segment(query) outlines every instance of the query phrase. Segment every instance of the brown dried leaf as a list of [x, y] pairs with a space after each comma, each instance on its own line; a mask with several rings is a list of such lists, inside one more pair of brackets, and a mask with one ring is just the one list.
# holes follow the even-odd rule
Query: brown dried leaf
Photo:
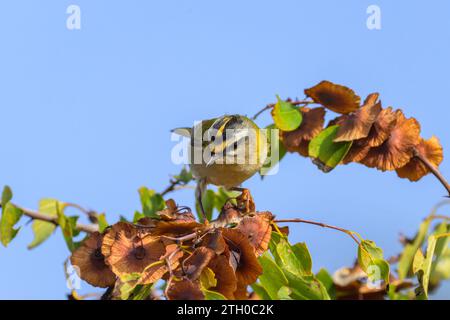
[[322, 81], [317, 85], [311, 88], [305, 90], [305, 94], [309, 97], [313, 99], [314, 102], [318, 103], [331, 110], [335, 112], [343, 114], [347, 114], [352, 112], [358, 109], [360, 104], [360, 97], [355, 94], [354, 91], [347, 87], [340, 85], [335, 84], [329, 81]]
[[360, 139], [362, 140], [358, 140], [354, 141], [350, 149], [347, 154], [343, 160], [343, 164], [347, 164], [353, 162], [360, 162], [368, 153], [371, 147], [367, 144], [365, 143], [365, 139]]
[[389, 136], [391, 131], [396, 123], [397, 117], [395, 113], [390, 106], [389, 108], [383, 109], [379, 114], [375, 122], [370, 131], [368, 136], [365, 140], [365, 143], [371, 147], [377, 147], [381, 145]]
[[248, 189], [244, 189], [241, 193], [236, 199], [237, 203], [237, 206], [241, 212], [241, 213], [245, 213], [254, 212], [255, 210], [255, 204], [250, 192]]
[[[428, 140], [421, 139], [419, 145], [417, 145], [416, 149], [419, 154], [427, 159], [437, 168], [443, 160], [443, 149], [437, 137], [433, 136]], [[396, 170], [399, 177], [408, 179], [411, 181], [417, 181], [430, 172], [428, 168], [417, 158], [413, 157], [406, 165]]]
[[[367, 282], [367, 274], [361, 269], [359, 265], [356, 265], [351, 268], [342, 268], [336, 271], [333, 276], [333, 280], [336, 290], [337, 300], [383, 300], [386, 296], [386, 283], [383, 283], [379, 286], [370, 286]], [[391, 274], [389, 284], [395, 286], [397, 292], [398, 291], [412, 287], [412, 282], [395, 279]]]
[[293, 131], [286, 132], [281, 130], [280, 135], [281, 140], [287, 151], [292, 152], [298, 152], [301, 145], [305, 140], [309, 141], [319, 134], [323, 128], [324, 123], [325, 109], [321, 107], [311, 109], [306, 107], [300, 108], [303, 118], [302, 122], [299, 128]]
[[378, 97], [378, 93], [373, 93], [368, 96], [365, 101], [363, 106], [356, 111], [339, 119], [337, 123], [340, 127], [336, 135], [335, 142], [347, 141], [351, 141], [364, 138], [368, 136], [371, 129], [378, 116], [382, 109], [380, 101], [377, 104]]

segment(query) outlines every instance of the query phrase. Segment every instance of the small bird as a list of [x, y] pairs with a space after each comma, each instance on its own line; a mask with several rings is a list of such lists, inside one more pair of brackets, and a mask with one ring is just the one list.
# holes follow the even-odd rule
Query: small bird
[[199, 203], [205, 222], [206, 220], [202, 203], [202, 196], [208, 184], [221, 186], [228, 190], [244, 191], [239, 186], [261, 169], [267, 157], [268, 142], [265, 132], [258, 127], [252, 120], [245, 116], [239, 115], [224, 115], [224, 116], [199, 122], [191, 128], [178, 128], [171, 131], [190, 139], [190, 144], [188, 148], [190, 170], [197, 181], [196, 198]]

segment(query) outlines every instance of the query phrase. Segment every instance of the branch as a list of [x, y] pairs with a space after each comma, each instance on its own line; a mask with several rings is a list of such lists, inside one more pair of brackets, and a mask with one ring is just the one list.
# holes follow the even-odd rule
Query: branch
[[86, 209], [79, 205], [74, 203], [65, 203], [66, 206], [75, 208], [84, 213], [89, 218], [90, 222], [95, 223], [99, 222], [98, 221], [97, 213], [95, 211]]
[[[14, 206], [23, 211], [24, 215], [28, 216], [34, 220], [39, 220], [49, 222], [54, 224], [58, 226], [59, 225], [57, 217], [44, 214], [37, 211], [21, 207], [17, 205], [13, 204]], [[98, 225], [94, 224], [90, 224], [90, 225], [85, 224], [77, 223], [76, 228], [77, 229], [84, 232], [91, 233], [98, 231]]]
[[297, 219], [281, 219], [279, 220], [274, 220], [275, 223], [301, 223], [310, 224], [326, 228], [337, 230], [343, 232], [347, 234], [359, 245], [360, 243], [358, 239], [354, 236], [354, 232], [353, 232], [349, 230], [334, 226], [319, 222], [309, 221], [311, 220]]
[[[252, 118], [252, 120], [256, 120], [258, 116], [267, 110], [274, 108], [275, 104], [274, 103], [266, 105], [263, 109], [262, 109], [255, 114]], [[311, 101], [303, 100], [291, 101], [287, 100], [292, 104], [297, 106], [300, 105], [305, 105], [312, 104], [315, 102]]]
[[446, 197], [450, 197], [450, 186], [449, 184], [440, 172], [427, 158], [420, 154], [416, 148], [412, 151], [414, 152], [414, 156], [422, 162], [430, 171], [441, 183], [447, 191], [448, 192], [448, 196]]

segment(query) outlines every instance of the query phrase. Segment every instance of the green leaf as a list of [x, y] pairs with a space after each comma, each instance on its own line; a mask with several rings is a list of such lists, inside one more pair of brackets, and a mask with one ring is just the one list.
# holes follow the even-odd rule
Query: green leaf
[[310, 275], [312, 274], [312, 259], [309, 251], [307, 247], [306, 243], [298, 243], [291, 247], [292, 248], [295, 255], [300, 262], [302, 266], [302, 268], [305, 274]]
[[9, 186], [5, 186], [2, 192], [2, 196], [1, 200], [2, 208], [6, 206], [7, 203], [11, 200], [13, 196], [11, 188]]
[[381, 248], [377, 247], [373, 241], [369, 240], [363, 240], [358, 247], [358, 263], [368, 276], [369, 281], [374, 283], [378, 282], [382, 280], [387, 284], [389, 283], [389, 278], [390, 268], [388, 262], [384, 260], [383, 256], [383, 252]]
[[339, 129], [338, 125], [328, 127], [321, 132], [310, 142], [309, 147], [309, 155], [314, 159], [314, 163], [324, 172], [329, 172], [335, 168], [344, 158], [348, 152], [353, 142], [334, 142], [335, 137]]
[[20, 228], [14, 229], [15, 224], [19, 221], [23, 214], [23, 211], [15, 206], [10, 202], [13, 196], [12, 190], [9, 186], [5, 186], [2, 192], [1, 202], [2, 206], [2, 212], [0, 220], [0, 239], [2, 243], [5, 247], [9, 244], [11, 240], [15, 238]]
[[214, 207], [219, 213], [222, 209], [222, 208], [226, 202], [231, 200], [233, 203], [234, 199], [233, 201], [232, 199], [238, 196], [240, 192], [232, 191], [228, 191], [221, 187], [220, 186], [215, 194], [214, 201]]
[[[212, 219], [213, 212], [215, 205], [215, 201], [216, 195], [214, 191], [209, 189], [202, 194], [202, 203], [207, 219], [210, 220]], [[201, 210], [200, 207], [198, 203], [196, 203], [196, 210], [197, 210], [200, 221], [204, 220], [201, 214]]]
[[137, 285], [132, 292], [131, 296], [130, 294], [132, 300], [143, 300], [148, 298], [152, 292], [152, 290], [153, 284], [149, 284], [147, 285]]
[[193, 176], [191, 172], [192, 171], [187, 170], [186, 167], [183, 167], [183, 168], [180, 173], [180, 174], [174, 176], [175, 179], [182, 182], [182, 183], [186, 184], [193, 180]]
[[414, 257], [412, 268], [412, 269], [415, 275], [417, 273], [422, 269], [425, 258], [423, 254], [421, 249], [418, 249]]
[[262, 285], [258, 283], [255, 283], [251, 285], [251, 286], [253, 290], [258, 296], [261, 300], [271, 300], [271, 298], [265, 289]]
[[[125, 222], [129, 223], [129, 220], [125, 217], [121, 215], [119, 217], [119, 221], [121, 222]], [[135, 214], [135, 216], [137, 212], [139, 215], [139, 212], [136, 211]], [[132, 221], [135, 222], [137, 221]]]
[[16, 207], [10, 202], [6, 202], [4, 206], [2, 204], [2, 214], [0, 222], [0, 236], [2, 244], [6, 247], [10, 242], [17, 234], [20, 228], [14, 229], [15, 224], [19, 221], [23, 214], [22, 210]]
[[281, 261], [284, 269], [301, 276], [304, 275], [312, 275], [312, 260], [306, 245], [303, 243], [299, 243], [293, 246], [288, 243], [285, 239], [280, 239], [280, 240], [276, 247], [276, 250]]
[[289, 286], [292, 291], [291, 297], [296, 300], [329, 300], [330, 298], [326, 289], [324, 285], [313, 276], [300, 276], [290, 272], [291, 271], [284, 270], [284, 273], [289, 282]]
[[154, 191], [145, 187], [141, 187], [138, 191], [140, 196], [142, 207], [143, 214], [147, 217], [154, 218], [159, 218], [159, 216], [155, 213], [162, 210], [165, 208], [165, 202], [162, 196]]
[[428, 241], [426, 255], [424, 258], [419, 249], [415, 256], [413, 264], [414, 268], [413, 267], [414, 271], [417, 275], [420, 286], [416, 289], [416, 293], [419, 299], [427, 299], [431, 273], [432, 271], [433, 259], [436, 253], [436, 248], [438, 240], [442, 238], [448, 238], [450, 235], [449, 233], [443, 233], [439, 234], [434, 234], [428, 237]]
[[[267, 267], [277, 275], [278, 270], [282, 272], [278, 277], [285, 280], [279, 281], [273, 281], [270, 276], [267, 282], [269, 287], [266, 286], [263, 280], [264, 274], [260, 277], [261, 285], [272, 299], [278, 299], [279, 290], [283, 286], [288, 287], [290, 291], [290, 298], [300, 300], [306, 300], [310, 299], [319, 300], [326, 300], [330, 299], [327, 289], [312, 273], [312, 264], [309, 252], [305, 244], [301, 243], [292, 246], [287, 240], [285, 236], [281, 235], [277, 232], [272, 232], [272, 236], [269, 245], [270, 253], [275, 257], [274, 267], [269, 262]], [[281, 293], [287, 293], [286, 289], [282, 289]], [[269, 286], [276, 284], [275, 289]], [[263, 256], [268, 255], [267, 251]], [[274, 297], [276, 292], [277, 298]], [[265, 269], [263, 265], [263, 273]]]
[[280, 129], [284, 131], [292, 131], [298, 128], [302, 121], [302, 115], [298, 108], [289, 102], [281, 100], [279, 96], [277, 96], [277, 102], [274, 107], [272, 111], [272, 116], [274, 120], [276, 126]]
[[448, 247], [442, 255], [437, 259], [433, 262], [434, 270], [432, 267], [432, 271], [430, 277], [430, 283], [435, 286], [437, 286], [442, 280], [446, 280], [450, 279], [450, 248]]
[[217, 281], [214, 273], [210, 268], [206, 267], [207, 268], [204, 268], [200, 276], [200, 283], [202, 288], [206, 290], [217, 285]]
[[274, 300], [278, 299], [278, 292], [281, 287], [290, 285], [286, 277], [281, 269], [270, 256], [267, 252], [259, 257], [259, 261], [263, 269], [263, 274], [259, 278], [260, 284], [265, 290], [270, 297], [270, 298]]
[[274, 124], [273, 124], [266, 127], [267, 131], [266, 130], [267, 144], [267, 157], [262, 167], [259, 172], [262, 178], [283, 159], [287, 152], [286, 148], [281, 142], [279, 138], [279, 131]]
[[282, 240], [287, 241], [285, 237], [277, 232], [273, 231], [271, 235], [271, 238], [269, 242], [269, 248], [270, 252], [273, 256], [277, 264], [280, 265], [282, 264], [282, 261], [277, 251], [277, 247], [278, 245]]
[[[28, 245], [28, 249], [32, 249], [36, 247], [41, 244], [51, 236], [56, 228], [56, 225], [52, 223], [40, 220], [34, 220], [32, 225], [32, 229], [34, 234], [34, 238], [32, 242]], [[65, 204], [57, 200], [48, 198], [43, 198], [39, 203], [39, 207], [38, 211], [51, 217], [57, 217], [57, 212], [55, 203], [58, 203], [60, 210], [64, 210]]]
[[53, 205], [56, 211], [57, 215], [57, 220], [60, 228], [61, 228], [63, 236], [68, 247], [72, 253], [77, 247], [76, 243], [73, 240], [73, 238], [76, 234], [76, 224], [78, 217], [67, 217], [64, 213], [65, 205], [59, 202], [54, 200]]
[[[135, 211], [133, 219], [133, 223], [135, 223], [139, 221], [141, 219], [145, 217], [146, 216], [142, 213], [138, 211]], [[120, 220], [124, 222], [129, 222], [126, 220]]]
[[323, 284], [327, 291], [331, 299], [336, 299], [336, 290], [332, 276], [329, 274], [327, 270], [322, 268], [319, 271], [316, 275], [316, 278]]
[[424, 259], [423, 254], [416, 254], [413, 265], [414, 265], [414, 270], [417, 275], [420, 286], [416, 289], [416, 293], [419, 299], [428, 299], [428, 289], [432, 263], [433, 259], [434, 252], [436, 244], [436, 236], [430, 236], [428, 239], [427, 251], [426, 252], [426, 256]]
[[418, 233], [416, 235], [413, 242], [406, 245], [400, 257], [397, 267], [397, 271], [400, 279], [404, 279], [411, 275], [413, 261], [415, 255], [417, 251], [422, 245], [425, 239], [428, 232], [429, 226], [431, 222], [431, 218], [427, 218], [420, 224]]
[[102, 213], [97, 216], [99, 228], [99, 232], [102, 233], [109, 225], [106, 219], [105, 213]]
[[34, 238], [32, 242], [28, 245], [28, 249], [32, 249], [36, 247], [41, 244], [51, 236], [56, 228], [56, 225], [52, 223], [40, 220], [34, 220], [32, 224], [32, 230], [34, 234]]
[[133, 280], [130, 281], [121, 283], [120, 286], [119, 293], [120, 291], [120, 299], [123, 300], [128, 300], [130, 296], [136, 288], [137, 284], [137, 281]]
[[282, 286], [279, 290], [277, 296], [278, 294], [278, 299], [283, 300], [291, 300], [293, 299], [289, 296], [292, 294], [292, 289], [286, 286]]
[[[437, 239], [435, 251], [435, 260], [432, 265], [431, 270], [431, 272], [433, 272], [440, 258], [445, 252], [448, 248], [448, 245], [450, 241], [450, 237], [438, 237]], [[439, 235], [444, 234], [448, 232], [450, 232], [450, 227], [445, 220], [443, 222], [436, 226], [435, 230], [432, 235]]]
[[206, 289], [202, 289], [202, 291], [205, 297], [205, 300], [228, 300], [223, 295], [217, 292], [208, 290]]

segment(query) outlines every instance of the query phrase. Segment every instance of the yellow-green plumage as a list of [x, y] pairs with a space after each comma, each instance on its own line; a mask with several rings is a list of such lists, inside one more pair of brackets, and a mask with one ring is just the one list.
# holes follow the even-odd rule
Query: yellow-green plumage
[[[189, 148], [190, 166], [192, 173], [199, 183], [203, 185], [210, 184], [218, 186], [222, 186], [228, 189], [238, 186], [253, 175], [260, 170], [266, 158], [267, 139], [265, 135], [255, 123], [247, 117], [238, 115], [227, 115], [222, 117], [203, 121], [199, 123], [194, 127], [190, 129], [185, 129], [184, 135], [189, 135], [191, 140]], [[222, 153], [225, 148], [233, 154], [233, 144], [238, 141], [239, 132], [247, 132], [247, 130], [254, 130], [255, 135], [253, 139], [242, 141], [246, 148], [239, 147], [235, 152], [236, 156], [240, 156], [244, 163], [217, 163], [217, 161], [209, 163], [203, 157], [197, 158], [197, 164], [194, 158], [195, 152], [202, 155], [205, 150], [209, 146], [216, 155]], [[226, 136], [223, 140], [215, 144], [208, 140], [201, 139], [205, 134], [208, 135], [208, 131], [213, 131], [220, 137], [224, 132], [232, 134]], [[180, 131], [176, 130], [174, 131], [180, 133]]]

